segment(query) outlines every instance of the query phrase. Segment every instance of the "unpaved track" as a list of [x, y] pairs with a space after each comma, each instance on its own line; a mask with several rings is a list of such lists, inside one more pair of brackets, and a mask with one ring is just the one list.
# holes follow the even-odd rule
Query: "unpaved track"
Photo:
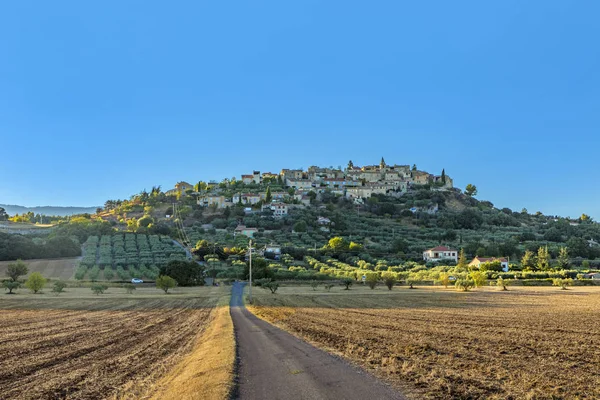
[[376, 378], [338, 358], [327, 353], [256, 317], [245, 308], [242, 301], [243, 285], [236, 282], [232, 290], [231, 313], [237, 338], [239, 361], [239, 386], [237, 394], [239, 399], [308, 399], [312, 400], [327, 399], [367, 400], [384, 399], [405, 399], [402, 395], [380, 382]]

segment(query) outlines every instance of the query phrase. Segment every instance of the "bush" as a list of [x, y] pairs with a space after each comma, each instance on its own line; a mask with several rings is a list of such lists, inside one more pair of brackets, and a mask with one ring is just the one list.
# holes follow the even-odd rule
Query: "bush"
[[185, 286], [204, 285], [204, 267], [193, 261], [181, 261], [175, 260], [170, 262], [165, 266], [160, 269], [160, 275], [171, 277], [179, 286]]
[[123, 286], [128, 294], [132, 294], [136, 289], [136, 286], [134, 284], [128, 283], [129, 284], [124, 284]]
[[169, 276], [165, 275], [160, 275], [156, 280], [156, 287], [163, 290], [164, 291], [166, 295], [167, 294], [169, 290], [173, 288], [177, 285], [177, 281], [173, 278]]
[[456, 288], [463, 291], [468, 291], [472, 288], [475, 287], [475, 282], [471, 279], [458, 279], [455, 283]]
[[323, 286], [325, 287], [324, 288], [328, 291], [330, 291], [332, 287], [333, 288], [336, 285], [332, 284], [327, 284]]
[[109, 281], [113, 279], [115, 275], [115, 272], [109, 267], [108, 267], [104, 269], [104, 278]]
[[29, 277], [25, 283], [25, 286], [29, 289], [34, 293], [38, 293], [41, 289], [42, 290], [45, 285], [47, 281], [42, 275], [41, 273], [37, 272], [33, 272]]
[[497, 280], [496, 285], [504, 291], [505, 291], [509, 290], [507, 288], [512, 282], [512, 281], [508, 279], [504, 279], [501, 277], [500, 276]]
[[554, 286], [558, 286], [559, 287], [563, 290], [567, 290], [567, 286], [572, 286], [573, 284], [573, 279], [569, 278], [564, 279], [560, 278], [556, 278], [552, 280]]
[[392, 272], [385, 272], [382, 274], [382, 278], [385, 284], [389, 290], [392, 290], [393, 286], [397, 283], [396, 274]]
[[366, 279], [365, 281], [368, 286], [372, 289], [374, 289], [376, 286], [379, 278], [377, 273], [372, 272], [368, 272], [364, 275], [366, 275]]
[[99, 276], [100, 270], [98, 266], [94, 266], [93, 268], [89, 270], [88, 276], [91, 281], [93, 282], [97, 281]]
[[62, 293], [67, 286], [67, 283], [65, 282], [60, 281], [56, 281], [53, 286], [52, 291], [53, 292], [57, 294]]
[[103, 294], [108, 288], [109, 287], [103, 284], [95, 284], [91, 286], [91, 289], [96, 295]]
[[486, 285], [487, 283], [487, 274], [483, 272], [479, 271], [475, 271], [470, 273], [470, 275], [475, 287], [481, 287]]
[[318, 282], [311, 282], [310, 286], [311, 286], [313, 290], [316, 290], [319, 284]]

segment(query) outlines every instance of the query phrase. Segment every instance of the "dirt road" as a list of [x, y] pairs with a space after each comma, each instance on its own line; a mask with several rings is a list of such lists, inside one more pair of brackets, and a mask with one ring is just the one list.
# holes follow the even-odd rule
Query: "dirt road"
[[233, 287], [231, 303], [231, 313], [234, 324], [238, 346], [239, 364], [239, 385], [237, 396], [241, 399], [335, 399], [361, 400], [392, 399], [405, 399], [402, 395], [377, 380], [372, 376], [340, 359], [327, 353], [256, 317], [245, 308], [242, 301], [243, 285], [237, 282]]

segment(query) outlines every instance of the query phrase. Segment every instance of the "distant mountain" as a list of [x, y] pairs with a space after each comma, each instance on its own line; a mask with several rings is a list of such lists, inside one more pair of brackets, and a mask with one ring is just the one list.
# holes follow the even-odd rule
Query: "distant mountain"
[[26, 213], [31, 211], [35, 214], [41, 214], [51, 216], [65, 216], [77, 214], [90, 213], [95, 213], [98, 207], [72, 207], [50, 206], [45, 206], [27, 207], [16, 205], [10, 205], [0, 204], [0, 207], [4, 208], [8, 214], [12, 216], [16, 214], [21, 214]]

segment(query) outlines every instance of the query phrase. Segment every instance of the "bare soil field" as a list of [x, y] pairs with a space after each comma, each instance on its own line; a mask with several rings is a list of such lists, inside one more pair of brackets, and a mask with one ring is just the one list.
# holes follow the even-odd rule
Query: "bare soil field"
[[0, 384], [3, 398], [36, 399], [66, 398], [71, 399], [139, 398], [150, 397], [160, 379], [193, 351], [204, 331], [213, 319], [215, 307], [221, 298], [228, 295], [229, 288], [200, 288], [178, 289], [174, 295], [162, 295], [155, 289], [139, 290], [137, 294], [130, 295], [111, 287], [112, 294], [94, 295], [87, 289], [68, 289], [67, 293], [56, 296], [50, 294], [38, 295], [25, 294], [12, 296], [3, 295], [0, 301], [3, 328], [0, 334]]
[[[33, 272], [40, 272], [44, 277], [52, 279], [63, 280], [68, 280], [72, 278], [76, 269], [78, 258], [62, 258], [60, 259], [45, 259], [23, 260], [23, 261], [28, 267], [30, 275]], [[16, 262], [14, 261], [0, 261], [0, 280], [6, 278], [6, 272], [8, 264]]]
[[260, 289], [254, 289], [254, 305], [247, 307], [255, 314], [364, 367], [403, 390], [409, 397], [439, 399], [600, 399], [600, 348], [594, 341], [600, 330], [600, 289], [579, 287], [564, 291], [554, 288], [513, 288], [505, 293], [489, 287], [465, 293], [441, 288], [421, 288], [414, 290], [396, 288], [392, 291], [379, 287], [374, 291], [361, 287], [345, 291], [335, 287], [330, 294], [321, 288], [316, 291], [305, 287], [283, 287], [274, 295]]

